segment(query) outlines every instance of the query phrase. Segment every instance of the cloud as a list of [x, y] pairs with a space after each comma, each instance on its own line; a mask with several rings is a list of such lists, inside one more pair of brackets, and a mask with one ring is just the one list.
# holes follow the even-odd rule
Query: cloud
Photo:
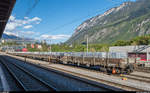
[[10, 22], [8, 23], [7, 24], [5, 30], [7, 31], [11, 31], [15, 29], [17, 27], [21, 25], [22, 24]]
[[25, 35], [29, 35], [27, 36], [32, 35], [34, 34], [35, 36], [36, 33], [32, 31], [23, 31], [24, 29], [28, 29], [33, 27], [34, 25], [38, 24], [43, 20], [38, 17], [28, 18], [30, 17], [25, 17], [22, 19], [18, 19], [14, 16], [11, 15], [5, 29], [4, 33], [9, 35], [13, 35], [17, 36], [15, 28], [16, 29], [17, 29], [17, 32], [18, 30], [17, 28], [19, 28], [20, 31], [18, 32], [20, 33]]
[[58, 35], [42, 35], [41, 38], [44, 39], [51, 39], [55, 40], [66, 39], [70, 37], [72, 35], [65, 35], [62, 34]]
[[24, 26], [24, 29], [28, 29], [34, 27], [31, 25], [26, 25], [28, 26]]
[[24, 17], [24, 19], [29, 19], [29, 17]]
[[35, 18], [29, 19], [30, 22], [37, 21], [43, 21], [39, 18], [37, 17], [33, 17]]
[[4, 33], [8, 35], [12, 35], [17, 36], [16, 33], [10, 32], [5, 31]]
[[[38, 24], [43, 20], [38, 17], [28, 18], [29, 17], [24, 17], [24, 19], [17, 19], [13, 16], [11, 15], [5, 29], [5, 31], [12, 31], [17, 28], [19, 27], [24, 28], [25, 27], [26, 29], [31, 28], [31, 27], [31, 23], [32, 25], [37, 24]], [[24, 26], [26, 25], [30, 25], [30, 26]]]
[[12, 35], [17, 36], [19, 35], [19, 37], [24, 36], [31, 36], [37, 34], [35, 32], [31, 31], [18, 31], [18, 35], [17, 32], [7, 31], [3, 32], [8, 35]]
[[32, 31], [31, 31], [22, 31], [23, 34], [28, 35], [32, 35], [36, 33]]
[[10, 20], [12, 21], [15, 20], [15, 17], [11, 15], [9, 19]]

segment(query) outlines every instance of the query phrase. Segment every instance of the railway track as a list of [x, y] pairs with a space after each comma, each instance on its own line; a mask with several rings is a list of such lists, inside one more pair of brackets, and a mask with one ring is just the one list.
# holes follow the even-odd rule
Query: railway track
[[[125, 77], [129, 79], [136, 80], [141, 82], [150, 83], [150, 77], [143, 76], [134, 74], [124, 75], [121, 77], [120, 75], [110, 74], [108, 75], [111, 75], [122, 78], [123, 77]], [[103, 72], [102, 72], [91, 69], [90, 70], [86, 68], [81, 68], [83, 67], [79, 68], [87, 71], [89, 71], [97, 73], [107, 74], [109, 73]], [[79, 67], [75, 67], [73, 68], [77, 68]]]
[[2, 63], [7, 69], [11, 75], [17, 83], [17, 84], [19, 88], [19, 92], [20, 90], [23, 91], [55, 91], [55, 88], [54, 88], [45, 82], [43, 81], [42, 80], [31, 73], [22, 68], [11, 62], [8, 63], [5, 59], [1, 57], [1, 61]]
[[135, 71], [147, 73], [150, 73], [150, 67], [149, 69], [143, 68], [137, 68]]
[[139, 77], [145, 79], [149, 79], [150, 81], [150, 77], [138, 75], [134, 74], [129, 74], [132, 76]]
[[[48, 69], [50, 70], [47, 69], [45, 70], [48, 70], [50, 72], [56, 73], [62, 76], [72, 79], [85, 83], [88, 85], [90, 85], [94, 87], [98, 88], [105, 91], [123, 91], [123, 90], [118, 88], [112, 87], [108, 87], [108, 84], [107, 86], [103, 84], [99, 85], [98, 83], [90, 81], [91, 80], [82, 79], [75, 76], [66, 74], [67, 73], [62, 73], [62, 72], [51, 69], [52, 70]], [[17, 65], [12, 62], [8, 62], [12, 64], [10, 65], [13, 65], [18, 68], [28, 73], [32, 74], [32, 72], [25, 71], [25, 69], [17, 64]], [[45, 68], [39, 66], [35, 66], [39, 68], [45, 69]], [[36, 65], [33, 64], [29, 64], [34, 66]], [[24, 85], [26, 84], [21, 84]]]
[[[145, 91], [142, 89], [137, 88], [130, 86], [124, 85], [113, 82], [108, 81], [101, 79], [95, 78], [85, 75], [77, 73], [76, 73], [62, 69], [49, 66], [49, 68], [46, 68], [41, 66], [40, 67], [37, 63], [36, 66], [50, 71], [54, 71], [55, 73], [56, 70], [59, 71], [71, 74], [77, 76], [81, 76], [79, 77], [85, 78], [86, 76], [86, 78], [91, 80], [98, 81], [107, 85], [114, 86], [116, 86], [123, 89], [127, 90], [140, 91]], [[136, 79], [132, 77], [132, 78], [129, 76], [128, 77], [128, 78], [140, 81], [142, 80], [140, 79]], [[32, 63], [28, 63], [32, 65], [34, 64]], [[99, 73], [101, 72], [95, 71], [93, 71]], [[85, 71], [85, 68], [81, 68], [84, 69]], [[58, 73], [61, 74], [63, 73]], [[63, 75], [65, 75], [64, 73]], [[145, 82], [147, 82], [146, 80]]]
[[[86, 79], [92, 80], [97, 82], [97, 81], [107, 85], [114, 86], [122, 89], [132, 91], [130, 90], [135, 91], [145, 91], [143, 89], [139, 89], [131, 86], [124, 85], [117, 83], [116, 83], [112, 81], [113, 82], [105, 80], [97, 78], [92, 77], [85, 75], [73, 72], [58, 68], [50, 66], [47, 66], [50, 68], [46, 68], [39, 64], [34, 64], [35, 65], [38, 67], [45, 69], [49, 71], [55, 71], [53, 72], [57, 71], [61, 71], [62, 72], [58, 74], [66, 75], [64, 74], [67, 73], [68, 73], [75, 76], [79, 76], [83, 78], [88, 78]], [[32, 65], [33, 65], [33, 63], [28, 63]], [[66, 73], [61, 73], [64, 72]]]
[[136, 80], [141, 82], [150, 83], [150, 77], [140, 76], [141, 75], [136, 75], [130, 74], [132, 75], [124, 75], [124, 77], [127, 77], [125, 78]]
[[[111, 75], [122, 78], [122, 77], [126, 77], [126, 78], [139, 81], [147, 83], [150, 83], [150, 77], [147, 77], [139, 75], [134, 74], [124, 75], [123, 76], [112, 74], [108, 74]], [[98, 73], [107, 74], [109, 73], [103, 72], [102, 72], [95, 70], [87, 68], [84, 68], [80, 67], [80, 69], [82, 69], [88, 71]], [[72, 66], [75, 68], [79, 68], [79, 67]], [[64, 63], [63, 65], [65, 65]], [[69, 66], [70, 66], [70, 65], [69, 64]]]
[[[131, 74], [127, 75], [123, 75], [123, 77], [127, 77], [126, 78], [139, 81], [147, 83], [150, 83], [150, 77], [147, 77], [139, 75], [134, 74]], [[119, 77], [121, 76], [117, 74], [117, 75], [105, 72], [100, 72], [102, 71], [95, 70], [91, 68], [91, 69], [84, 67], [78, 67], [70, 65], [66, 65], [69, 66], [71, 66], [75, 68], [79, 68], [84, 70], [93, 72], [98, 73], [107, 74], [111, 75], [122, 78], [122, 77]], [[148, 69], [142, 69], [144, 70], [141, 69], [137, 71], [141, 72], [148, 73], [150, 74], [150, 70]], [[63, 64], [61, 65], [65, 65], [67, 64]], [[148, 72], [148, 70], [149, 70], [149, 71]]]

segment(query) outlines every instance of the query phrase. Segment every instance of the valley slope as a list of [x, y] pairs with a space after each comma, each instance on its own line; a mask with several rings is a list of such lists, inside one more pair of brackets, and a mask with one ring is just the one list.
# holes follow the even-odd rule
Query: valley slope
[[86, 37], [88, 34], [89, 42], [90, 43], [112, 43], [118, 40], [129, 40], [137, 36], [141, 36], [143, 35], [150, 34], [150, 0], [138, 0], [135, 2], [126, 2], [121, 5], [117, 7], [115, 7], [105, 12], [104, 14], [95, 16], [95, 17], [89, 19], [84, 22], [79, 26], [76, 28], [74, 33], [69, 40], [68, 40], [64, 43], [71, 44], [81, 44], [81, 43], [86, 41]]

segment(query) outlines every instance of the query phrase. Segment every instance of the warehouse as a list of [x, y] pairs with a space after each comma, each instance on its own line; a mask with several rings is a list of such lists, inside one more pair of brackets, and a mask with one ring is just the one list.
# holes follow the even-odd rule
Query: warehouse
[[129, 58], [130, 57], [135, 58], [137, 56], [138, 57], [140, 61], [150, 61], [150, 46], [145, 45], [142, 45], [138, 46], [114, 46], [109, 48], [109, 52], [127, 52]]

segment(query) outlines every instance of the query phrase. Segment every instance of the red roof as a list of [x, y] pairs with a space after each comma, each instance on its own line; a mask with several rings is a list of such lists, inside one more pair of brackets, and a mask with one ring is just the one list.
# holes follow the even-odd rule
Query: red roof
[[22, 51], [23, 52], [27, 52], [28, 51], [27, 48], [23, 48]]

